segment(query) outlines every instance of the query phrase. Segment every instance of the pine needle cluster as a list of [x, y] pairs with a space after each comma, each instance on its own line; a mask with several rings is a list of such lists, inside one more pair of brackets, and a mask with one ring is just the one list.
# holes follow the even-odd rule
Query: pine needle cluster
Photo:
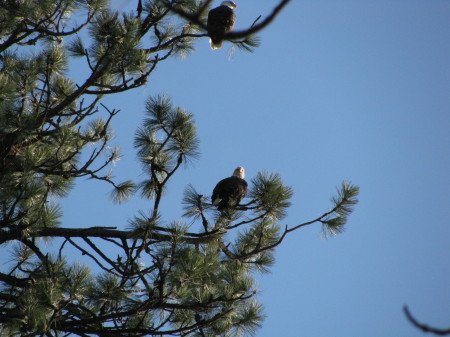
[[323, 225], [323, 236], [327, 237], [330, 235], [336, 235], [340, 233], [344, 230], [344, 226], [347, 222], [348, 216], [352, 213], [354, 205], [358, 203], [357, 197], [359, 193], [359, 187], [350, 183], [351, 182], [343, 181], [340, 189], [337, 189], [337, 196], [332, 197], [331, 200], [334, 206], [331, 212], [325, 217], [320, 221]]
[[198, 147], [199, 142], [196, 134], [196, 130], [193, 119], [193, 115], [178, 107], [173, 109], [171, 99], [164, 95], [160, 95], [148, 100], [146, 106], [146, 112], [148, 116], [144, 121], [143, 126], [137, 130], [135, 138], [135, 145], [138, 150], [138, 155], [143, 167], [149, 178], [139, 185], [142, 196], [151, 199], [155, 199], [155, 205], [154, 210], [156, 215], [160, 199], [167, 185], [167, 181], [183, 163], [188, 163], [195, 159], [199, 156]]

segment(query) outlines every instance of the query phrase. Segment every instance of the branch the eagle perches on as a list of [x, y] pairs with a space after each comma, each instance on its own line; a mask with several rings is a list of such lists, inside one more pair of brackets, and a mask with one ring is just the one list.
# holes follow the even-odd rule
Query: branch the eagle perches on
[[[257, 17], [248, 29], [236, 31], [235, 30], [229, 33], [227, 33], [223, 36], [224, 40], [236, 40], [248, 37], [260, 31], [270, 24], [281, 11], [291, 0], [281, 0], [278, 4], [266, 18], [261, 22], [257, 24], [257, 23], [261, 17], [261, 14]], [[205, 10], [209, 7], [213, 0], [207, 0], [197, 13], [190, 13], [186, 11], [181, 8], [176, 6], [176, 2], [164, 1], [163, 2], [171, 11], [190, 22], [202, 28], [203, 30], [208, 31], [206, 24], [201, 20], [201, 18]], [[204, 36], [208, 34], [200, 34], [199, 36]]]

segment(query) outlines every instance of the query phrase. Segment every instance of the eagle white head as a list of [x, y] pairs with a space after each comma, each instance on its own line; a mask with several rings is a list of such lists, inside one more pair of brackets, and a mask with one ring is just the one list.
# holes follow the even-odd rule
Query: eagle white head
[[233, 173], [233, 176], [240, 177], [238, 178], [244, 179], [245, 177], [245, 171], [243, 167], [240, 166], [236, 168]]
[[223, 6], [226, 6], [230, 8], [235, 8], [238, 6], [232, 1], [224, 1], [220, 4]]

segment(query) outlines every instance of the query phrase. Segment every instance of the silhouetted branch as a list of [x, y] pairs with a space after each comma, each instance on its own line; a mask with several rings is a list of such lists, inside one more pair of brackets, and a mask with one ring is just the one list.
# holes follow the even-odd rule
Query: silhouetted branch
[[290, 1], [291, 0], [283, 0], [273, 9], [272, 13], [261, 22], [255, 26], [255, 22], [258, 21], [259, 17], [257, 18], [250, 28], [246, 30], [236, 31], [231, 32], [224, 35], [225, 40], [226, 39], [237, 39], [249, 36], [260, 31], [273, 21], [276, 16]]
[[425, 332], [429, 332], [438, 335], [449, 335], [450, 333], [450, 328], [446, 329], [439, 329], [427, 326], [427, 325], [418, 322], [412, 315], [409, 310], [407, 306], [406, 305], [402, 308], [408, 320], [416, 327], [421, 330]]
[[24, 279], [18, 278], [14, 276], [2, 273], [0, 273], [0, 281], [1, 281], [10, 285], [11, 286], [25, 287], [28, 283], [28, 281]]
[[[108, 239], [134, 239], [135, 235], [134, 231], [128, 231], [118, 230], [113, 227], [101, 227], [79, 228], [44, 227], [29, 233], [29, 237], [56, 237], [71, 238], [78, 237], [83, 238], [94, 237]], [[213, 239], [213, 234], [216, 232], [208, 232], [209, 237], [206, 235], [200, 235], [196, 238], [185, 235], [179, 239], [180, 243], [197, 244], [207, 242]], [[12, 240], [21, 239], [22, 231], [17, 230], [15, 231], [0, 231], [0, 244]], [[154, 232], [149, 233], [149, 238], [163, 242], [172, 242], [172, 235], [168, 235]]]
[[[276, 16], [291, 0], [282, 0], [273, 10], [271, 14], [268, 16], [260, 23], [255, 25], [255, 23], [259, 20], [260, 16], [254, 21], [250, 28], [244, 30], [236, 31], [231, 32], [224, 35], [224, 39], [238, 39], [243, 38], [258, 32], [263, 29], [273, 21]], [[207, 27], [205, 23], [201, 21], [199, 15], [195, 15], [187, 12], [179, 8], [175, 7], [169, 2], [165, 1], [165, 5], [173, 12], [177, 14], [181, 17], [199, 26], [203, 29], [207, 31]]]

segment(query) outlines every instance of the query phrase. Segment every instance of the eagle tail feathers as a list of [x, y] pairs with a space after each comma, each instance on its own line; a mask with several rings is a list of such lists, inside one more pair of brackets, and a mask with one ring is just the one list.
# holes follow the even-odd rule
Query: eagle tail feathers
[[211, 49], [216, 50], [222, 48], [223, 42], [223, 40], [214, 41], [211, 39], [210, 38], [210, 43]]

